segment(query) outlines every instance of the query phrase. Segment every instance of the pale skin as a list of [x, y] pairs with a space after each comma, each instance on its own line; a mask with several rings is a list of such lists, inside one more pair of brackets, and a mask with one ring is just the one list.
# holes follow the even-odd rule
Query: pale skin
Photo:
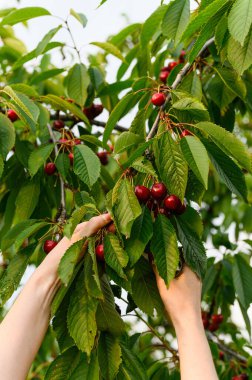
[[[0, 326], [0, 380], [25, 380], [35, 356], [38, 351], [47, 330], [50, 319], [50, 313], [51, 303], [60, 285], [57, 270], [60, 260], [68, 248], [75, 242], [96, 233], [99, 229], [107, 225], [111, 220], [110, 214], [103, 214], [78, 225], [71, 239], [64, 237], [53, 250], [49, 253], [41, 264], [35, 271], [25, 286]], [[218, 379], [215, 370], [211, 354], [202, 324], [200, 306], [201, 283], [189, 268], [185, 268], [183, 274], [177, 279], [173, 280], [168, 291], [161, 277], [156, 274], [157, 282], [161, 297], [174, 325], [178, 339], [181, 373], [181, 380], [214, 380]]]

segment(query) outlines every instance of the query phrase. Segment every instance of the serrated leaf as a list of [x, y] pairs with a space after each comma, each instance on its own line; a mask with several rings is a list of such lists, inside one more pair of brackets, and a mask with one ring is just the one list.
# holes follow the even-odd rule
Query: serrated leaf
[[175, 276], [176, 272], [179, 262], [179, 252], [177, 242], [177, 238], [176, 233], [171, 223], [166, 216], [159, 214], [154, 223], [153, 236], [151, 242], [151, 252], [153, 253], [154, 259], [158, 272], [168, 286], [171, 281]]
[[198, 99], [191, 97], [183, 97], [172, 104], [172, 109], [176, 111], [178, 118], [183, 119], [184, 122], [201, 121], [205, 120], [207, 121], [210, 119], [208, 111], [204, 105]]
[[91, 188], [100, 176], [100, 170], [101, 166], [100, 161], [97, 156], [90, 148], [85, 145], [78, 145], [74, 147], [74, 171], [77, 176], [90, 188]]
[[188, 175], [188, 179], [187, 186], [186, 190], [185, 197], [193, 201], [194, 201], [200, 205], [201, 205], [202, 199], [205, 193], [205, 191], [204, 187], [191, 170], [189, 170]]
[[206, 190], [208, 186], [209, 163], [209, 160], [206, 149], [199, 139], [192, 136], [187, 136], [180, 139], [180, 144], [182, 152], [189, 166], [196, 176], [204, 186]]
[[195, 97], [200, 100], [201, 100], [202, 96], [202, 88], [201, 81], [196, 71], [196, 70], [187, 75], [183, 80], [179, 87], [180, 90], [185, 91], [189, 93], [194, 97]]
[[15, 129], [12, 123], [5, 115], [1, 114], [0, 115], [0, 153], [4, 159], [5, 159], [10, 150], [12, 149], [15, 143]]
[[204, 140], [204, 144], [210, 156], [212, 162], [222, 181], [226, 184], [230, 191], [247, 201], [247, 191], [244, 174], [238, 166], [226, 155], [219, 149], [216, 145]]
[[[127, 379], [138, 380], [147, 380], [148, 378], [146, 369], [143, 363], [136, 354], [123, 343], [121, 342], [122, 355], [123, 363], [124, 368], [128, 371], [129, 371], [128, 375], [126, 371], [126, 374], [130, 377], [125, 377], [125, 380]], [[125, 374], [125, 371], [122, 372]]]
[[89, 359], [85, 354], [82, 354], [81, 359], [78, 365], [73, 372], [70, 380], [100, 380], [100, 373], [98, 359], [96, 351], [93, 351]]
[[220, 78], [220, 77], [216, 75], [216, 76], [212, 77], [210, 81], [208, 83], [208, 93], [210, 97], [214, 102], [220, 109], [220, 111], [222, 114], [227, 111], [227, 108], [230, 103], [234, 100], [236, 96], [234, 92], [228, 89], [224, 83]]
[[78, 241], [73, 244], [68, 248], [63, 256], [60, 261], [58, 268], [58, 273], [61, 280], [65, 286], [68, 286], [74, 272], [75, 267], [78, 262], [81, 255], [83, 246], [85, 243], [86, 239], [80, 241]]
[[146, 138], [146, 134], [145, 125], [147, 116], [146, 114], [146, 110], [144, 109], [140, 109], [133, 120], [129, 130], [131, 132], [138, 135], [144, 139]]
[[69, 173], [70, 167], [70, 160], [67, 153], [59, 153], [56, 158], [55, 163], [57, 169], [59, 173], [62, 177], [65, 182], [67, 182], [67, 178]]
[[52, 14], [49, 11], [44, 8], [40, 7], [24, 7], [26, 8], [16, 9], [11, 12], [4, 17], [1, 22], [1, 25], [14, 25], [21, 22], [24, 22], [31, 19], [38, 17], [50, 15]]
[[1, 179], [4, 169], [4, 163], [3, 158], [0, 154], [0, 177]]
[[176, 45], [178, 43], [188, 23], [190, 15], [190, 0], [175, 0], [169, 4], [168, 8], [163, 20], [162, 25], [162, 33], [167, 37], [174, 40]]
[[90, 203], [86, 203], [75, 210], [74, 210], [71, 216], [68, 220], [64, 228], [64, 234], [69, 238], [71, 237], [75, 229], [80, 222], [83, 221], [84, 217], [85, 216], [91, 212], [92, 216], [98, 215], [97, 209], [96, 208], [94, 204]]
[[235, 135], [229, 132], [223, 128], [218, 126], [215, 124], [208, 122], [201, 122], [197, 124], [196, 123], [195, 127], [206, 133], [219, 147], [222, 150], [227, 154], [232, 156], [239, 164], [250, 172], [251, 172], [251, 162], [250, 155], [245, 146]]
[[105, 236], [104, 241], [104, 255], [106, 263], [121, 277], [126, 278], [125, 274], [124, 273], [123, 268], [125, 268], [128, 262], [128, 258], [127, 254], [121, 246], [120, 242], [117, 236], [113, 234], [110, 233]]
[[76, 282], [75, 288], [71, 295], [70, 303], [67, 316], [67, 320], [69, 332], [76, 344], [79, 349], [84, 352], [89, 356], [93, 348], [94, 344], [95, 337], [97, 332], [97, 328], [95, 316], [98, 304], [98, 301], [94, 298], [90, 297], [87, 292], [84, 285], [84, 277], [83, 272], [81, 272]]
[[40, 168], [46, 161], [52, 152], [54, 147], [54, 145], [52, 144], [47, 144], [49, 145], [44, 145], [37, 148], [38, 149], [33, 150], [29, 157], [28, 164], [28, 168], [30, 173], [32, 177], [37, 173]]
[[53, 69], [38, 73], [40, 74], [35, 74], [30, 78], [29, 83], [30, 84], [32, 85], [37, 84], [41, 82], [46, 81], [46, 80], [54, 77], [57, 76], [62, 73], [65, 72], [65, 69]]
[[161, 178], [169, 190], [170, 194], [175, 194], [183, 200], [186, 188], [187, 181], [188, 169], [187, 164], [183, 156], [179, 145], [174, 141], [169, 133], [164, 133], [157, 141], [156, 145], [156, 149], [155, 158], [157, 167]]
[[157, 177], [157, 175], [154, 168], [153, 167], [152, 163], [146, 158], [142, 156], [143, 157], [138, 157], [130, 166], [139, 172], [148, 174], [154, 176], [152, 177]]
[[252, 28], [250, 28], [250, 30], [244, 42], [243, 46], [238, 42], [231, 37], [229, 40], [228, 45], [228, 59], [232, 65], [239, 75], [242, 75], [245, 70], [249, 68], [252, 63]]
[[243, 46], [246, 36], [247, 36], [251, 26], [252, 22], [252, 4], [250, 0], [238, 0], [236, 1], [235, 1], [230, 12], [228, 16], [228, 26], [230, 33], [234, 39], [240, 43]]
[[138, 135], [131, 132], [124, 132], [122, 133], [121, 133], [117, 140], [116, 140], [114, 148], [114, 153], [117, 154], [129, 149], [134, 146], [142, 142], [142, 138]]
[[96, 318], [98, 329], [101, 331], [107, 331], [116, 336], [120, 335], [124, 332], [125, 328], [124, 323], [115, 308], [114, 296], [109, 283], [106, 276], [104, 274], [101, 280], [101, 284], [104, 300], [100, 301], [97, 309]]
[[141, 310], [149, 315], [153, 315], [155, 308], [157, 312], [162, 314], [163, 310], [163, 304], [160, 298], [156, 283], [156, 279], [153, 271], [151, 266], [148, 261], [143, 258], [141, 258], [134, 267], [135, 271], [132, 280], [132, 291], [131, 295], [135, 303]]
[[153, 139], [149, 139], [151, 140], [147, 141], [139, 146], [129, 158], [122, 166], [124, 167], [122, 168], [128, 168], [138, 157], [142, 156], [142, 155], [147, 148], [153, 143]]
[[126, 179], [122, 179], [119, 185], [117, 196], [113, 203], [113, 208], [116, 219], [120, 232], [125, 235], [129, 237], [131, 233], [132, 224], [137, 217], [141, 214], [142, 210], [133, 190], [131, 183]]
[[67, 88], [68, 96], [76, 101], [79, 105], [83, 106], [86, 100], [87, 96], [87, 89], [90, 82], [90, 79], [85, 65], [81, 63], [82, 64], [75, 64], [70, 70], [67, 79]]
[[145, 22], [143, 25], [141, 34], [140, 38], [141, 40], [141, 44], [144, 48], [148, 44], [152, 37], [159, 28], [162, 20], [167, 9], [167, 5], [163, 5], [163, 6], [158, 7]]
[[103, 299], [103, 294], [101, 290], [101, 286], [99, 276], [95, 251], [95, 237], [90, 237], [88, 240], [88, 252], [85, 253], [84, 262], [84, 269], [85, 285], [88, 292], [90, 296], [101, 299]]
[[242, 99], [246, 96], [246, 86], [242, 79], [232, 70], [229, 69], [225, 67], [219, 68], [220, 67], [215, 67], [214, 69], [217, 73], [228, 89], [230, 90]]
[[129, 257], [130, 265], [133, 266], [139, 259], [143, 253], [145, 248], [147, 244], [150, 240], [153, 234], [153, 227], [152, 218], [149, 210], [147, 207], [143, 207], [142, 213], [133, 223], [131, 237], [125, 241], [125, 249]]
[[246, 311], [252, 302], [252, 287], [251, 283], [252, 273], [252, 269], [248, 263], [242, 256], [241, 254], [236, 254], [234, 257], [234, 263], [232, 267], [232, 271], [234, 286], [240, 302]]
[[47, 371], [45, 376], [45, 380], [70, 380], [71, 376], [71, 375], [78, 364], [80, 360], [80, 353], [77, 349], [76, 347], [72, 347], [57, 357], [50, 365]]
[[225, 14], [218, 23], [215, 30], [215, 44], [218, 51], [219, 53], [222, 48], [223, 44], [226, 40], [227, 36], [229, 35], [228, 30], [228, 24], [227, 17]]
[[104, 50], [107, 54], [111, 54], [123, 61], [125, 61], [125, 60], [119, 49], [116, 46], [109, 42], [91, 42], [90, 44], [97, 46]]
[[75, 11], [75, 10], [71, 8], [70, 10], [70, 14], [78, 21], [80, 22], [84, 29], [85, 25], [86, 26], [88, 21], [86, 17], [83, 13], [79, 13]]
[[40, 183], [36, 180], [35, 179], [26, 183], [22, 186], [21, 186], [16, 199], [15, 204], [16, 208], [14, 217], [13, 222], [15, 224], [20, 222], [23, 220], [29, 219], [38, 203], [39, 199], [40, 191]]
[[177, 230], [178, 237], [183, 247], [183, 254], [186, 264], [200, 277], [198, 278], [203, 278], [206, 270], [207, 260], [206, 254], [204, 246], [202, 242], [195, 231], [189, 228], [188, 224], [183, 221], [183, 219], [178, 217], [179, 218], [175, 218], [176, 222]]
[[99, 336], [98, 353], [99, 365], [101, 370], [102, 376], [107, 380], [113, 380], [118, 372], [120, 365], [122, 361], [121, 356], [121, 349], [118, 338], [115, 337], [108, 333], [104, 332]]
[[62, 25], [59, 25], [59, 26], [50, 30], [43, 38], [39, 43], [36, 48], [35, 51], [36, 56], [37, 56], [43, 53], [45, 49], [50, 41], [57, 33], [62, 27]]
[[52, 325], [61, 353], [63, 352], [74, 345], [74, 342], [72, 338], [69, 334], [67, 326], [67, 312], [69, 305], [70, 296], [70, 292], [69, 291], [61, 304], [61, 306], [57, 311], [52, 321]]

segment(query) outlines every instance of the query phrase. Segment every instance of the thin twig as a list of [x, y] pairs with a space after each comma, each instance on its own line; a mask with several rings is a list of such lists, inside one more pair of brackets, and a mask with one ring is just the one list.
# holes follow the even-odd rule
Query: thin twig
[[[162, 112], [165, 110], [166, 106], [170, 100], [171, 98], [171, 93], [169, 93], [166, 98], [166, 100], [163, 106], [161, 107], [159, 112], [151, 129], [146, 139], [147, 141], [154, 137], [156, 133], [159, 123]], [[182, 69], [178, 74], [171, 87], [172, 90], [175, 90], [181, 82], [184, 77], [188, 72], [191, 68], [192, 64], [188, 62]], [[203, 47], [200, 51], [197, 57], [197, 58], [201, 56], [204, 51], [214, 42], [214, 37], [207, 41]]]
[[213, 334], [209, 332], [207, 332], [207, 334], [208, 340], [209, 340], [215, 343], [219, 348], [220, 349], [225, 353], [230, 356], [231, 356], [240, 361], [243, 362], [247, 363], [247, 358], [241, 355], [235, 351], [231, 349], [228, 347], [223, 343]]

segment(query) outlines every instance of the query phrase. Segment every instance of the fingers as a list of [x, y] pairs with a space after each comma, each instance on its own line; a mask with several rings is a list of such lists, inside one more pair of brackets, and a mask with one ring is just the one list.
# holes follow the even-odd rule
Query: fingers
[[97, 231], [112, 221], [111, 217], [109, 213], [105, 214], [102, 214], [98, 216], [96, 216], [92, 218], [87, 222], [84, 222], [78, 225], [76, 232], [78, 232], [78, 235], [82, 237], [88, 237], [92, 235], [97, 232]]

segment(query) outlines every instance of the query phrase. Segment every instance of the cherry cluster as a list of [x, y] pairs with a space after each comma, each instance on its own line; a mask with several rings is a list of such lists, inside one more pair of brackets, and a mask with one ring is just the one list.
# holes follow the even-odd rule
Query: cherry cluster
[[209, 330], [210, 332], [214, 332], [218, 330], [220, 325], [223, 321], [223, 315], [221, 314], [216, 314], [210, 315], [210, 314], [206, 312], [202, 312], [202, 318], [203, 324], [205, 329]]
[[167, 194], [167, 189], [165, 185], [161, 182], [159, 183], [154, 183], [150, 189], [142, 185], [137, 185], [135, 188], [135, 194], [138, 199], [140, 203], [146, 204], [149, 209], [154, 212], [154, 216], [156, 217], [158, 213], [162, 214], [170, 218], [174, 214], [180, 215], [184, 213], [186, 209], [186, 205], [182, 203], [178, 196], [174, 194]]
[[159, 78], [165, 85], [166, 83], [170, 73], [178, 64], [186, 62], [185, 61], [185, 57], [186, 53], [183, 49], [180, 54], [179, 59], [178, 61], [173, 61], [171, 62], [166, 66], [162, 68], [160, 74]]

